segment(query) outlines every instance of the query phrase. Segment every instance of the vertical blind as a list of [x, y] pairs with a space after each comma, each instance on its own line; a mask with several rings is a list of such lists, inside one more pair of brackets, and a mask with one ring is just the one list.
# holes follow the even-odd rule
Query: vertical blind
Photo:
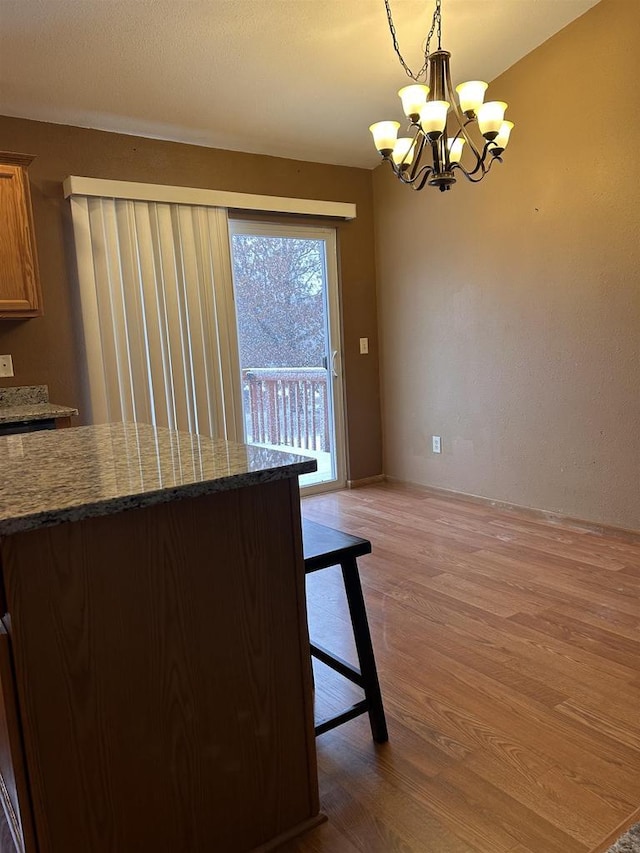
[[138, 421], [241, 441], [238, 377], [226, 210], [207, 206], [110, 198], [72, 196], [72, 205], [86, 351], [92, 422]]

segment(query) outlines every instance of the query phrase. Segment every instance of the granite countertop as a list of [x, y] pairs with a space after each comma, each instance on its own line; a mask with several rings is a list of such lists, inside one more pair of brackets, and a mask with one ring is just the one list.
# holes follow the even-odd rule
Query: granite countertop
[[57, 405], [46, 402], [44, 403], [35, 403], [12, 406], [4, 406], [0, 405], [0, 424], [5, 423], [16, 423], [24, 421], [32, 421], [43, 420], [74, 416], [78, 414], [78, 410], [70, 407]]
[[129, 509], [291, 477], [316, 470], [316, 460], [257, 446], [240, 444], [148, 425], [119, 423], [0, 437], [0, 535], [115, 513]]
[[48, 397], [48, 386], [43, 385], [24, 386], [5, 388], [0, 388], [0, 424], [51, 419], [74, 416], [78, 414], [78, 410], [74, 408], [50, 403]]

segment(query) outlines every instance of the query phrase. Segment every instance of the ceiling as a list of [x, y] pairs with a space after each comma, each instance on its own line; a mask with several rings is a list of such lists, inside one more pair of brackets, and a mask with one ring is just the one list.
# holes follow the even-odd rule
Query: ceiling
[[[36, 119], [298, 159], [371, 168], [379, 162], [367, 127], [382, 118], [402, 118], [397, 89], [408, 82], [393, 52], [382, 0], [17, 0], [0, 0], [0, 114]], [[443, 0], [443, 47], [451, 51], [453, 84], [469, 79], [491, 80], [599, 0]], [[432, 0], [391, 0], [401, 50], [412, 69], [422, 64], [421, 52], [433, 9]], [[517, 122], [517, 104], [508, 115]]]

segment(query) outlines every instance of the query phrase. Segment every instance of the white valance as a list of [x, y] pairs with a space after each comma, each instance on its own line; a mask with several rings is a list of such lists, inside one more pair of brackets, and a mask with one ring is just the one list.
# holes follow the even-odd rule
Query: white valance
[[204, 206], [240, 210], [293, 214], [327, 217], [349, 220], [356, 218], [356, 205], [352, 203], [272, 196], [188, 187], [170, 186], [74, 176], [68, 176], [63, 183], [65, 198], [76, 195], [80, 196]]

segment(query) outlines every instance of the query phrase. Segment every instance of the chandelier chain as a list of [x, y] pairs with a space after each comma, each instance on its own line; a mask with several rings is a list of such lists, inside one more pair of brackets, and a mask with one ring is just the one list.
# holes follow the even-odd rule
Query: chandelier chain
[[441, 28], [442, 24], [441, 15], [441, 0], [436, 0], [436, 5], [429, 34], [428, 34], [425, 46], [425, 59], [427, 60], [430, 53], [430, 46], [431, 40], [437, 27], [438, 50], [441, 50]]
[[429, 59], [431, 41], [437, 28], [438, 49], [441, 50], [441, 0], [436, 0], [436, 5], [430, 29], [425, 43], [424, 54], [425, 60], [420, 70], [415, 75], [402, 56], [398, 43], [397, 32], [393, 20], [390, 4], [390, 0], [384, 0], [387, 16], [389, 28], [392, 38], [394, 50], [406, 74], [415, 82], [419, 82], [422, 77], [426, 77]]

